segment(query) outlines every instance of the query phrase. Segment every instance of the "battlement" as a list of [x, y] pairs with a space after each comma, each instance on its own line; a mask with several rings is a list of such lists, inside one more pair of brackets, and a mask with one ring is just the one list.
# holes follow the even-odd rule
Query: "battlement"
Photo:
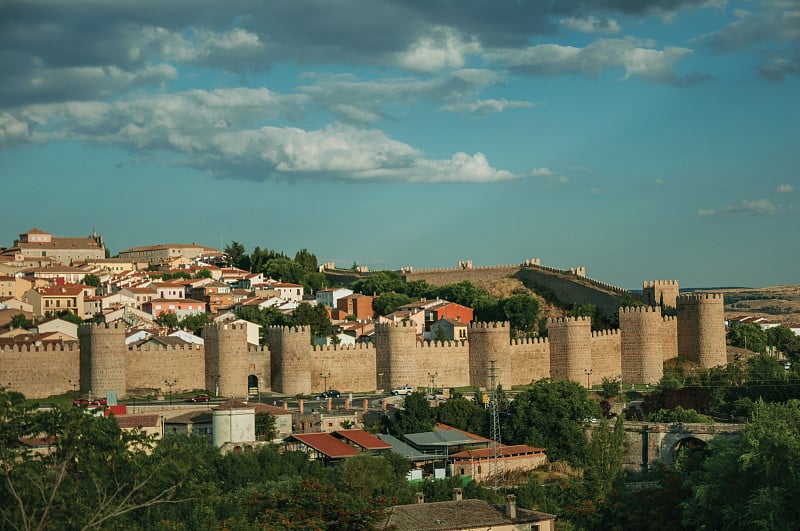
[[417, 344], [421, 348], [462, 348], [467, 344], [466, 340], [447, 340], [443, 341], [433, 340], [424, 340]]
[[299, 326], [290, 326], [270, 325], [270, 335], [274, 332], [289, 333], [301, 333], [310, 332], [310, 327], [305, 325]]
[[678, 287], [678, 280], [651, 280], [649, 281], [643, 281], [643, 289], [653, 288], [658, 287]]
[[661, 311], [660, 307], [656, 306], [630, 306], [628, 307], [620, 307], [620, 313], [625, 314], [657, 313], [661, 316]]
[[270, 349], [268, 345], [258, 345], [248, 344], [248, 352], [255, 353], [270, 353]]
[[706, 301], [723, 300], [723, 295], [719, 293], [694, 293], [692, 294], [685, 294], [679, 295], [677, 299], [678, 303], [689, 304], [700, 303]]
[[549, 345], [549, 338], [545, 337], [526, 337], [524, 338], [515, 338], [510, 340], [511, 345]]
[[137, 352], [162, 351], [166, 352], [173, 351], [182, 351], [195, 350], [199, 351], [204, 349], [204, 345], [194, 344], [188, 344], [186, 345], [149, 345], [129, 346], [128, 350], [132, 352]]
[[31, 343], [27, 343], [12, 345], [5, 345], [0, 348], [0, 352], [7, 353], [24, 353], [37, 352], [48, 353], [79, 351], [79, 343], [76, 341], [70, 341], [68, 342], [50, 342], [42, 344]]
[[588, 277], [584, 276], [582, 278], [590, 283], [595, 286], [624, 295], [630, 292], [624, 288]]
[[379, 332], [388, 333], [393, 329], [411, 329], [415, 331], [417, 325], [414, 321], [408, 320], [404, 320], [402, 321], [396, 321], [379, 323], [375, 323], [375, 333]]
[[473, 266], [468, 267], [442, 268], [413, 269], [409, 266], [404, 267], [401, 271], [408, 270], [404, 272], [415, 274], [434, 273], [456, 272], [471, 271], [501, 270], [508, 269], [518, 269], [524, 265], [520, 264], [507, 264], [505, 265]]
[[665, 315], [667, 316], [662, 316], [662, 319], [664, 323], [667, 323], [672, 322], [677, 320], [677, 317], [674, 315]]
[[558, 325], [563, 324], [568, 326], [576, 324], [579, 325], [591, 325], [591, 318], [588, 316], [579, 316], [577, 317], [551, 318], [548, 319], [548, 325], [553, 324]]
[[617, 336], [621, 334], [619, 329], [604, 329], [606, 330], [591, 331], [591, 337], [594, 338], [613, 336]]
[[373, 350], [374, 346], [370, 343], [359, 343], [354, 345], [312, 345], [311, 350], [315, 352], [330, 351], [362, 351]]
[[506, 321], [500, 322], [473, 322], [469, 324], [469, 330], [495, 329], [507, 329], [510, 327], [510, 323]]
[[208, 330], [211, 332], [216, 332], [228, 330], [246, 330], [246, 325], [243, 323], [211, 323], [204, 326], [204, 330]]
[[83, 323], [79, 324], [79, 333], [90, 334], [117, 333], [126, 331], [126, 324], [120, 320], [119, 320], [108, 323]]

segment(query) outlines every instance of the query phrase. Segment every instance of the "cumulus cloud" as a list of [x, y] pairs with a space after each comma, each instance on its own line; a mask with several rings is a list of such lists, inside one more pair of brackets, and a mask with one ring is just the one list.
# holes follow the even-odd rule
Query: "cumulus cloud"
[[456, 153], [447, 159], [427, 159], [418, 149], [390, 137], [381, 131], [336, 124], [313, 130], [263, 124], [295, 112], [306, 96], [299, 95], [281, 95], [264, 89], [241, 89], [194, 90], [176, 94], [150, 95], [111, 103], [97, 102], [75, 102], [29, 106], [17, 116], [7, 113], [0, 115], [1, 138], [10, 143], [35, 134], [43, 139], [70, 138], [115, 145], [140, 152], [166, 151], [182, 156], [183, 163], [221, 176], [262, 181], [271, 178], [300, 179], [335, 179], [349, 181], [466, 182], [488, 182], [518, 178], [513, 173], [492, 167], [483, 154]]
[[460, 68], [464, 66], [466, 56], [477, 53], [480, 49], [480, 45], [476, 39], [464, 39], [453, 30], [444, 26], [434, 27], [430, 34], [419, 36], [417, 40], [411, 44], [407, 50], [396, 54], [395, 61], [397, 65], [411, 71], [424, 72], [432, 72], [448, 68]]
[[703, 75], [678, 76], [673, 70], [674, 63], [693, 52], [689, 49], [680, 47], [667, 47], [661, 50], [655, 49], [653, 41], [628, 38], [623, 39], [601, 39], [583, 48], [554, 44], [544, 44], [532, 46], [522, 49], [498, 49], [487, 51], [484, 55], [488, 61], [506, 66], [522, 73], [550, 76], [576, 73], [593, 76], [610, 69], [625, 68], [624, 80], [634, 75], [646, 81], [662, 84], [679, 85], [689, 85], [705, 79]]
[[791, 193], [795, 190], [794, 189], [793, 185], [789, 184], [780, 184], [776, 189], [777, 194], [778, 193]]
[[559, 24], [569, 29], [583, 33], [594, 34], [600, 33], [607, 34], [615, 34], [620, 32], [621, 28], [615, 19], [609, 18], [597, 18], [593, 16], [588, 16], [584, 17], [570, 17], [559, 20]]
[[451, 104], [440, 107], [440, 110], [451, 112], [463, 112], [477, 116], [483, 116], [503, 112], [508, 109], [519, 108], [529, 108], [534, 107], [533, 103], [525, 101], [512, 101], [504, 99], [483, 99], [485, 100], [464, 101]]
[[561, 175], [546, 167], [541, 167], [532, 169], [529, 175], [544, 184], [551, 185], [557, 185], [569, 183], [568, 177]]
[[756, 69], [762, 76], [772, 81], [780, 82], [788, 75], [800, 75], [800, 3], [796, 0], [760, 0], [752, 11], [738, 9], [733, 11], [736, 20], [720, 30], [706, 34], [692, 42], [717, 53], [730, 53], [749, 48], [754, 48], [761, 60]]
[[539, 167], [541, 168], [535, 168], [531, 170], [530, 175], [536, 177], [546, 176], [550, 176], [554, 175], [554, 172], [548, 168], [544, 167]]
[[701, 209], [697, 211], [698, 216], [705, 217], [713, 216], [722, 217], [768, 216], [774, 216], [782, 213], [786, 210], [782, 204], [775, 204], [766, 199], [759, 200], [743, 200], [736, 204], [731, 204], [719, 209]]
[[446, 110], [488, 114], [494, 106], [494, 112], [499, 112], [509, 107], [520, 107], [522, 102], [491, 103], [490, 99], [481, 109], [479, 105], [472, 107], [467, 103], [460, 108], [461, 100], [472, 98], [485, 88], [501, 81], [500, 75], [489, 70], [473, 69], [462, 69], [426, 79], [412, 78], [393, 78], [378, 80], [360, 80], [351, 75], [316, 76], [313, 84], [301, 87], [300, 91], [309, 96], [314, 104], [336, 115], [338, 119], [349, 122], [367, 123], [388, 117], [392, 107], [401, 104], [412, 104], [421, 99], [438, 102], [444, 101], [453, 102], [453, 107]]

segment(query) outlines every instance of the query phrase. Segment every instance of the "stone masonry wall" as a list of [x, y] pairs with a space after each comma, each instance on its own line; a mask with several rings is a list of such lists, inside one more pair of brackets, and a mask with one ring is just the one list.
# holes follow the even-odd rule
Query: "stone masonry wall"
[[513, 277], [525, 282], [526, 281], [533, 282], [551, 290], [559, 300], [580, 305], [587, 304], [594, 304], [602, 312], [606, 314], [612, 314], [616, 312], [624, 294], [619, 291], [612, 292], [598, 289], [588, 282], [566, 274], [557, 274], [542, 268], [532, 267], [521, 268]]
[[192, 345], [184, 347], [152, 348], [148, 347], [141, 347], [128, 349], [126, 359], [127, 389], [139, 389], [158, 388], [165, 392], [170, 391], [170, 387], [164, 381], [175, 382], [171, 389], [172, 392], [179, 392], [206, 389], [205, 383], [205, 349], [203, 345]]
[[570, 318], [550, 319], [548, 323], [548, 333], [550, 341], [551, 355], [551, 377], [555, 380], [573, 381], [586, 386], [587, 380], [586, 373], [592, 369], [592, 346], [591, 321], [589, 317], [580, 317]]
[[591, 386], [601, 384], [604, 377], [610, 380], [619, 378], [623, 371], [622, 366], [622, 361], [620, 356], [621, 344], [621, 337], [620, 330], [616, 329], [612, 330], [592, 331], [592, 373], [590, 377]]
[[79, 377], [80, 350], [77, 342], [70, 342], [65, 344], [38, 347], [31, 345], [0, 348], [0, 386], [6, 387], [10, 390], [22, 392], [27, 398], [42, 398], [53, 395], [62, 394], [73, 389], [70, 381], [77, 384]]
[[721, 294], [692, 294], [679, 296], [677, 301], [678, 319], [677, 329], [678, 351], [678, 356], [697, 362], [701, 367], [710, 368], [728, 363], [725, 344], [725, 332], [723, 298]]
[[[511, 385], [525, 385], [544, 378], [551, 378], [551, 352], [549, 340], [545, 338], [529, 338], [527, 339], [519, 339], [511, 341], [510, 349], [511, 353]], [[511, 387], [504, 384], [505, 389]]]
[[336, 389], [342, 392], [371, 392], [376, 389], [376, 364], [375, 349], [370, 345], [364, 345], [340, 346], [318, 346], [309, 351], [310, 363], [310, 393], [317, 393], [323, 391], [325, 386], [325, 379], [320, 375], [330, 375], [327, 379], [328, 388]]

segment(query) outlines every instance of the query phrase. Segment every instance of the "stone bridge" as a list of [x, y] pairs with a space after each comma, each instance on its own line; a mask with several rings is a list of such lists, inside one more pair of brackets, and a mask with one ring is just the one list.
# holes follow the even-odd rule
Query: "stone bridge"
[[627, 470], [645, 471], [652, 465], [659, 463], [666, 465], [674, 464], [677, 454], [682, 447], [691, 444], [699, 444], [704, 446], [707, 442], [716, 437], [731, 437], [739, 434], [744, 428], [744, 424], [686, 423], [662, 423], [625, 421], [625, 455], [623, 459], [623, 464]]

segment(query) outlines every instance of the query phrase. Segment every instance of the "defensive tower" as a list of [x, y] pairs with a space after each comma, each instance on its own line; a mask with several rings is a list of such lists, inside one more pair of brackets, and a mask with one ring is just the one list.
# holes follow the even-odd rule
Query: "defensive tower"
[[310, 354], [312, 350], [310, 327], [288, 327], [272, 326], [269, 331], [271, 359], [272, 390], [290, 395], [311, 393], [311, 371]]
[[415, 353], [417, 346], [416, 324], [411, 321], [403, 321], [399, 322], [376, 323], [375, 328], [376, 367], [377, 373], [383, 373], [383, 382], [391, 388], [397, 387], [407, 384], [411, 385], [420, 380], [420, 374], [424, 373], [424, 369], [417, 366]]
[[510, 389], [512, 384], [512, 358], [510, 344], [510, 327], [508, 322], [482, 322], [478, 323], [471, 323], [469, 327], [469, 374], [470, 384], [479, 387], [491, 389], [491, 360], [495, 360], [494, 369], [495, 384], [502, 386], [506, 389]]
[[663, 374], [664, 344], [661, 333], [664, 325], [660, 307], [643, 307], [621, 307], [619, 313], [619, 319], [621, 342], [621, 359], [622, 381], [654, 384], [659, 382]]
[[125, 343], [125, 324], [118, 321], [113, 323], [84, 323], [80, 325], [78, 330], [80, 349], [80, 388], [82, 392], [97, 396], [103, 396], [109, 391], [115, 391], [119, 397], [124, 397], [127, 391], [126, 366], [126, 359], [127, 347]]
[[248, 394], [248, 355], [247, 332], [245, 324], [225, 323], [213, 323], [203, 327], [202, 334], [205, 344], [205, 379], [207, 388], [217, 390], [219, 395], [234, 398], [246, 398]]
[[680, 295], [677, 300], [678, 356], [698, 363], [701, 367], [708, 368], [727, 364], [725, 341], [724, 308], [723, 295], [718, 293]]
[[672, 309], [676, 308], [676, 303], [679, 292], [679, 284], [677, 280], [652, 280], [643, 282], [643, 292], [642, 290], [643, 301], [650, 306], [661, 306]]
[[592, 349], [591, 318], [582, 316], [553, 319], [548, 319], [548, 335], [550, 340], [551, 358], [551, 376], [553, 380], [568, 380], [583, 384], [587, 383], [587, 375], [592, 369]]

